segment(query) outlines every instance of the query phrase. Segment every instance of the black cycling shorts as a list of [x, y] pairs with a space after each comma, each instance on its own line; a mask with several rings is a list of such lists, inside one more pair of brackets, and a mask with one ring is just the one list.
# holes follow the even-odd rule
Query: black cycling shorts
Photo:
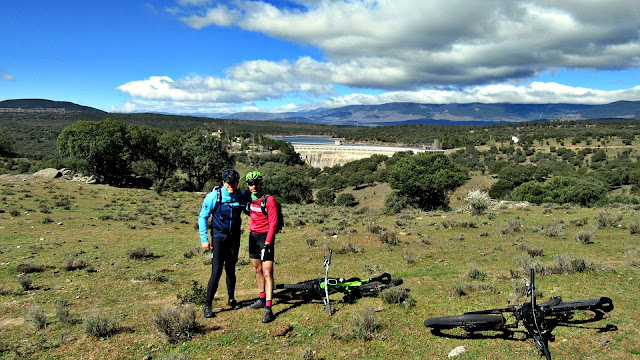
[[[260, 259], [261, 255], [261, 251], [266, 241], [267, 233], [257, 234], [250, 231], [249, 240], [249, 255], [250, 259]], [[274, 248], [272, 243], [272, 250], [270, 255], [266, 255], [264, 261], [274, 261]]]

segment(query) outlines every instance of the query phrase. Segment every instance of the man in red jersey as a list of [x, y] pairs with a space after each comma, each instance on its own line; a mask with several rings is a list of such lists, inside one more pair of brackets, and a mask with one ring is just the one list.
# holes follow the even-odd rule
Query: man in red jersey
[[262, 321], [265, 324], [274, 320], [274, 316], [271, 310], [274, 284], [273, 270], [274, 262], [274, 246], [275, 236], [278, 220], [277, 203], [273, 196], [267, 195], [262, 186], [262, 175], [257, 171], [252, 171], [247, 174], [245, 178], [251, 194], [251, 200], [249, 204], [250, 221], [249, 252], [250, 260], [255, 274], [259, 292], [259, 299], [247, 307], [250, 309], [257, 309], [266, 308]]

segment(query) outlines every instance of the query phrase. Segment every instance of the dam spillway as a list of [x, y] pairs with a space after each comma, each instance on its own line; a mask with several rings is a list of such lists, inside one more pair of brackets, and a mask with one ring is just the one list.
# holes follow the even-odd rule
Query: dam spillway
[[319, 168], [330, 167], [337, 165], [343, 165], [348, 162], [370, 157], [373, 155], [385, 155], [390, 157], [397, 152], [412, 151], [415, 153], [424, 152], [444, 152], [444, 150], [425, 149], [414, 147], [371, 145], [364, 145], [360, 144], [354, 145], [322, 144], [314, 144], [292, 143], [295, 151], [300, 154], [301, 159], [313, 167]]

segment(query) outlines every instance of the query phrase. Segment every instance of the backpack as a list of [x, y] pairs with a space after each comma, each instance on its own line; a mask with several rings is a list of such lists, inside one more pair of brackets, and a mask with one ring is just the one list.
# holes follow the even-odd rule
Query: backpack
[[[277, 214], [277, 222], [275, 232], [276, 234], [280, 232], [282, 229], [284, 225], [284, 220], [282, 211], [281, 206], [279, 202], [276, 202]], [[268, 218], [268, 214], [266, 208], [266, 204], [268, 197], [273, 197], [271, 196], [272, 195], [266, 194], [262, 197], [261, 204], [261, 210], [263, 214]]]

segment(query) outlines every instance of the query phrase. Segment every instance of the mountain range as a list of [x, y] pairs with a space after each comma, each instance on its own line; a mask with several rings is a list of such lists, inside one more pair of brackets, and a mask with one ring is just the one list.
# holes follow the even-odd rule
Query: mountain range
[[[193, 116], [240, 120], [268, 120], [315, 123], [333, 125], [359, 125], [363, 126], [417, 124], [456, 125], [482, 125], [534, 121], [557, 120], [640, 119], [640, 101], [619, 101], [602, 105], [570, 104], [522, 104], [502, 103], [438, 104], [403, 103], [392, 103], [377, 105], [354, 105], [336, 108], [320, 108], [309, 111], [276, 113], [258, 112], [246, 112], [230, 114], [188, 114]], [[18, 99], [0, 101], [0, 112], [103, 112], [102, 110], [67, 102], [38, 99]]]

